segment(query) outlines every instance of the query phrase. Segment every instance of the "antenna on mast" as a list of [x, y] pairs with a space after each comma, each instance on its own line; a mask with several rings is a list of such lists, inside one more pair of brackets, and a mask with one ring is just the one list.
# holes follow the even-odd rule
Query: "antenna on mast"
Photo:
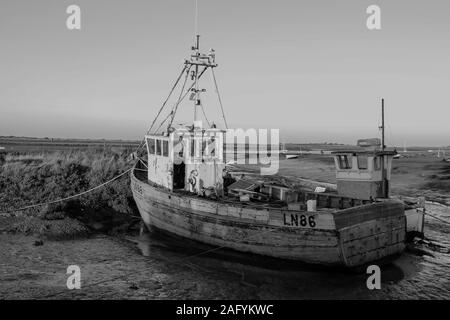
[[194, 26], [194, 33], [195, 45], [195, 49], [198, 53], [199, 51], [199, 40], [200, 36], [198, 30], [198, 16], [199, 18], [198, 10], [198, 0], [195, 0], [195, 9]]
[[195, 12], [194, 29], [194, 37], [197, 36], [198, 36], [198, 0], [195, 0]]

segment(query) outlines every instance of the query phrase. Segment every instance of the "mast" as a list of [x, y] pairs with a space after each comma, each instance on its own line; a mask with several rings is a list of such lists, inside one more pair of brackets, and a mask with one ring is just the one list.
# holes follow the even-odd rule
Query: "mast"
[[192, 68], [191, 75], [191, 80], [193, 81], [193, 85], [190, 90], [192, 92], [190, 100], [194, 100], [194, 126], [200, 120], [200, 112], [199, 108], [202, 108], [201, 99], [200, 93], [207, 91], [199, 87], [199, 80], [202, 74], [209, 68], [214, 68], [218, 66], [215, 62], [215, 53], [213, 49], [212, 49], [206, 54], [200, 52], [199, 44], [200, 40], [200, 35], [196, 35], [196, 41], [194, 46], [192, 46], [192, 53], [189, 59], [185, 59], [185, 64], [188, 68]]
[[[194, 125], [196, 124], [199, 119], [198, 118], [198, 107], [200, 104], [200, 97], [198, 83], [198, 64], [196, 64], [195, 67], [195, 93], [194, 112]], [[198, 63], [199, 49], [199, 41], [200, 35], [197, 34], [196, 37], [195, 54], [196, 58], [195, 58]]]
[[381, 152], [382, 150], [381, 159], [381, 164], [382, 184], [382, 194], [384, 198], [388, 198], [389, 191], [388, 188], [388, 183], [386, 174], [385, 163], [385, 157], [384, 153], [385, 149], [385, 131], [384, 110], [384, 97], [382, 100], [382, 124], [380, 128], [381, 129], [382, 141]]
[[382, 151], [385, 151], [385, 133], [384, 116], [384, 97], [382, 100], [382, 124], [381, 128], [382, 132]]
[[[200, 53], [200, 36], [198, 33], [198, 0], [195, 0], [195, 30], [194, 34], [195, 42], [193, 46], [191, 46], [191, 53], [189, 58], [184, 60], [184, 67], [172, 88], [168, 96], [159, 110], [148, 131], [149, 134], [158, 119], [177, 86], [184, 72], [186, 72], [185, 77], [178, 100], [175, 104], [170, 113], [161, 123], [159, 127], [155, 130], [155, 134], [169, 118], [168, 131], [169, 132], [177, 111], [179, 105], [189, 93], [189, 100], [194, 101], [194, 123], [193, 128], [199, 125], [200, 120], [199, 108], [200, 108], [209, 126], [210, 124], [202, 105], [200, 96], [202, 92], [206, 92], [206, 90], [199, 87], [199, 81], [203, 74], [209, 69], [211, 70], [213, 82], [215, 87], [225, 126], [228, 127], [219, 90], [214, 72], [214, 68], [219, 65], [215, 62], [215, 50], [211, 48], [207, 53]], [[190, 83], [188, 89], [184, 91], [189, 75], [190, 77]], [[216, 127], [213, 122], [212, 127]]]

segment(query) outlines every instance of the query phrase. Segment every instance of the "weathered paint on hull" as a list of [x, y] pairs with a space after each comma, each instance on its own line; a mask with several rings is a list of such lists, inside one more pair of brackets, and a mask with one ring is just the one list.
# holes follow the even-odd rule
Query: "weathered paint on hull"
[[[132, 186], [133, 194], [142, 218], [145, 224], [179, 236], [216, 246], [278, 258], [300, 261], [307, 263], [327, 265], [338, 265], [354, 267], [390, 257], [402, 251], [404, 247], [404, 218], [398, 214], [383, 217], [380, 213], [381, 206], [376, 207], [354, 225], [350, 224], [347, 210], [342, 210], [343, 214], [335, 216], [331, 213], [319, 213], [313, 214], [302, 212], [247, 208], [234, 204], [215, 201], [193, 196], [177, 194], [141, 181], [132, 174]], [[292, 220], [298, 215], [306, 221], [314, 222], [314, 226], [300, 227], [298, 221], [294, 224]], [[375, 214], [378, 219], [372, 219]]]

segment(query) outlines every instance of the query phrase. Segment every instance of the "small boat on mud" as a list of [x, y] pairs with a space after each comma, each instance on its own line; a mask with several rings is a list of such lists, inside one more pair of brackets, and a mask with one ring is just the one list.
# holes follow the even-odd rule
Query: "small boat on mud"
[[[186, 60], [175, 87], [184, 74], [186, 79], [169, 117], [165, 132], [149, 131], [145, 138], [147, 152], [146, 159], [138, 160], [131, 174], [131, 189], [142, 219], [148, 228], [156, 228], [172, 234], [211, 245], [236, 250], [242, 252], [329, 266], [343, 266], [354, 268], [370, 264], [387, 262], [404, 251], [408, 228], [413, 231], [423, 232], [423, 214], [418, 205], [389, 197], [390, 165], [395, 152], [384, 150], [352, 151], [341, 151], [333, 153], [336, 166], [337, 184], [335, 188], [319, 183], [304, 183], [277, 176], [235, 174], [224, 159], [227, 131], [211, 123], [208, 128], [203, 128], [200, 113], [203, 108], [199, 80], [206, 70], [211, 70], [221, 107], [221, 101], [214, 74], [215, 63], [215, 53], [212, 49], [206, 54], [200, 53], [198, 36], [190, 58]], [[177, 109], [182, 100], [189, 94], [194, 103], [194, 121], [192, 125], [173, 128], [172, 124]], [[190, 77], [192, 84], [186, 85]]]
[[283, 150], [281, 150], [280, 154], [284, 154], [285, 158], [289, 160], [290, 159], [295, 159], [299, 158], [300, 151], [299, 153], [297, 153], [293, 152], [286, 149], [285, 145], [283, 143]]

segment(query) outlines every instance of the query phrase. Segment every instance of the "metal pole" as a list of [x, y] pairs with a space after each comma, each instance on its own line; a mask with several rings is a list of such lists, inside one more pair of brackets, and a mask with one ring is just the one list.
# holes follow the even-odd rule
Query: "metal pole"
[[[195, 124], [195, 123], [198, 119], [198, 107], [200, 96], [199, 97], [198, 82], [198, 65], [196, 65], [195, 68], [195, 93], [194, 112], [194, 126]], [[199, 40], [200, 36], [198, 35], [196, 35], [196, 61], [198, 61], [199, 47]]]
[[386, 150], [385, 149], [385, 133], [384, 116], [384, 99], [382, 99], [382, 151]]
[[382, 99], [382, 127], [381, 125], [382, 133], [382, 148], [381, 163], [382, 183], [382, 194], [384, 198], [388, 198], [388, 187], [385, 169], [385, 161], [386, 155], [384, 155], [385, 147], [385, 133], [384, 112], [384, 99]]

